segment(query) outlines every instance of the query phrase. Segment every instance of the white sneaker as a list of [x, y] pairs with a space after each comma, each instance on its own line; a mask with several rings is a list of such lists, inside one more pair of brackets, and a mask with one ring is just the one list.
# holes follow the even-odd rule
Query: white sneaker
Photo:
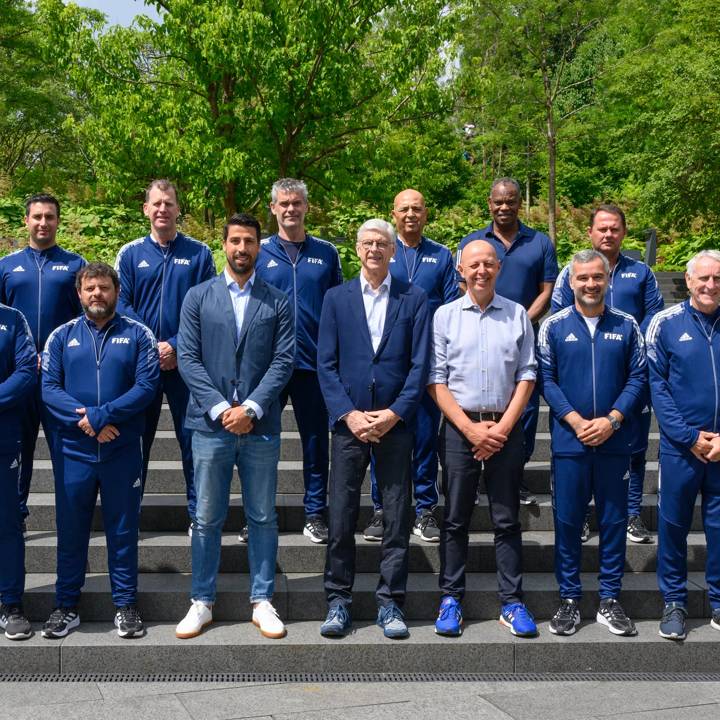
[[253, 611], [252, 620], [253, 624], [259, 628], [262, 635], [269, 638], [276, 639], [284, 637], [287, 631], [276, 610], [270, 602], [266, 600], [262, 600], [255, 605]]
[[202, 632], [204, 628], [212, 624], [212, 607], [204, 602], [194, 599], [188, 612], [181, 622], [176, 626], [176, 637], [182, 639], [188, 639], [198, 636]]

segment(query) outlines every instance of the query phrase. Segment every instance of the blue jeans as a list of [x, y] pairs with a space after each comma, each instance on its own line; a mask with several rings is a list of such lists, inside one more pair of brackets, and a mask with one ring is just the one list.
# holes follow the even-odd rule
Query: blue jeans
[[213, 433], [194, 431], [192, 441], [195, 489], [197, 498], [196, 525], [192, 535], [192, 599], [213, 603], [216, 596], [216, 579], [220, 562], [221, 534], [228, 510], [233, 467], [237, 465], [241, 483], [243, 502], [249, 533], [248, 552], [251, 581], [250, 602], [270, 600], [273, 594], [278, 540], [278, 528], [275, 504], [280, 443], [280, 435], [265, 436], [250, 434], [238, 436], [223, 430]]

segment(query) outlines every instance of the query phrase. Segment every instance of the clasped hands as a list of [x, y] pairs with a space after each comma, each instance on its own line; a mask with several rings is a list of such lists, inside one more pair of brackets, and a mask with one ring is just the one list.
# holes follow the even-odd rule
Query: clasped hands
[[390, 409], [385, 410], [365, 411], [354, 410], [347, 414], [344, 419], [347, 426], [356, 438], [365, 443], [369, 442], [378, 443], [382, 437], [398, 423], [400, 417]]
[[110, 424], [106, 425], [97, 433], [91, 425], [86, 413], [86, 408], [76, 408], [75, 412], [82, 416], [77, 425], [87, 436], [96, 438], [99, 443], [107, 443], [117, 438], [120, 434], [119, 430], [114, 425]]
[[707, 431], [700, 431], [700, 435], [695, 444], [691, 447], [691, 451], [695, 457], [703, 463], [712, 462], [716, 462], [720, 460], [720, 434]]
[[176, 351], [170, 343], [163, 341], [158, 341], [158, 348], [160, 369], [164, 371], [171, 370], [177, 368], [177, 360]]
[[507, 441], [509, 432], [505, 428], [502, 422], [498, 423], [493, 421], [480, 421], [471, 423], [463, 429], [463, 434], [472, 445], [473, 456], [475, 460], [480, 461], [486, 460], [502, 449]]

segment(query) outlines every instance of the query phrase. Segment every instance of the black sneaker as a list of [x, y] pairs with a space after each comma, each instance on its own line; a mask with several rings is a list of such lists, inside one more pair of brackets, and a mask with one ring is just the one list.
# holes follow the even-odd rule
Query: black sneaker
[[550, 632], [557, 635], [570, 635], [574, 634], [580, 621], [580, 616], [578, 602], [576, 599], [570, 599], [566, 598], [561, 600], [560, 606], [550, 621], [549, 626]]
[[584, 522], [583, 527], [581, 533], [581, 543], [585, 543], [589, 541], [590, 535], [590, 530], [589, 521], [586, 519]]
[[244, 525], [238, 537], [238, 541], [241, 543], [246, 544], [248, 543], [249, 533], [248, 526]]
[[627, 539], [636, 543], [648, 543], [652, 542], [652, 536], [644, 524], [640, 516], [638, 515], [632, 515], [628, 517], [627, 534]]
[[606, 626], [612, 634], [623, 636], [633, 636], [637, 634], [636, 628], [633, 622], [626, 614], [618, 600], [614, 598], [606, 598], [601, 600], [596, 617], [597, 622]]
[[440, 541], [440, 530], [436, 519], [431, 510], [423, 510], [421, 514], [416, 516], [412, 532], [426, 542], [437, 543]]
[[303, 535], [309, 538], [313, 543], [320, 544], [327, 544], [328, 540], [328, 528], [323, 518], [319, 516], [312, 516], [307, 518], [303, 530]]
[[527, 488], [521, 486], [519, 493], [521, 505], [536, 505], [538, 504], [536, 496], [530, 492]]
[[10, 605], [2, 604], [0, 607], [0, 629], [5, 629], [5, 636], [11, 640], [20, 640], [29, 639], [33, 634], [30, 623], [25, 617], [21, 606], [17, 605]]
[[145, 627], [136, 606], [132, 604], [116, 608], [116, 614], [114, 620], [118, 635], [122, 638], [131, 638], [137, 636], [144, 636], [145, 632]]
[[54, 639], [65, 637], [71, 630], [79, 626], [80, 622], [80, 617], [75, 606], [70, 608], [55, 608], [50, 615], [43, 627], [41, 633], [43, 638]]
[[375, 511], [370, 522], [363, 532], [364, 539], [368, 541], [382, 541], [383, 535], [383, 509], [375, 510]]

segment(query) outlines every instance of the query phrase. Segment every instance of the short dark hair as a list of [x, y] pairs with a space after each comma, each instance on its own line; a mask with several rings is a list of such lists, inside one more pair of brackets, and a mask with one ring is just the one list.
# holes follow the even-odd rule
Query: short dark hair
[[80, 291], [83, 279], [101, 278], [110, 277], [116, 290], [118, 290], [120, 286], [119, 278], [117, 272], [108, 264], [100, 262], [91, 262], [80, 269], [76, 275], [76, 289]]
[[624, 212], [617, 206], [613, 204], [601, 204], [593, 209], [590, 216], [589, 227], [593, 228], [595, 218], [598, 212], [604, 212], [615, 215], [620, 218], [624, 229], [626, 226], [626, 221]]
[[229, 230], [230, 226], [234, 225], [248, 227], [252, 227], [256, 233], [258, 242], [260, 242], [261, 236], [261, 226], [257, 219], [252, 215], [245, 213], [235, 213], [230, 217], [223, 230], [223, 241], [227, 240]]
[[501, 185], [507, 185], [512, 186], [515, 190], [520, 199], [522, 195], [522, 191], [519, 182], [515, 179], [511, 177], [505, 176], [506, 177], [501, 177], [494, 180], [491, 186], [489, 196], [491, 196], [494, 189]]
[[60, 218], [60, 205], [58, 200], [53, 195], [45, 193], [37, 193], [25, 200], [25, 217], [28, 217], [31, 205], [37, 203], [51, 204], [55, 206], [57, 217]]
[[156, 188], [164, 192], [173, 191], [176, 200], [179, 205], [179, 194], [176, 185], [168, 179], [155, 179], [150, 182], [145, 191], [145, 202], [149, 202], [149, 196], [152, 189]]

